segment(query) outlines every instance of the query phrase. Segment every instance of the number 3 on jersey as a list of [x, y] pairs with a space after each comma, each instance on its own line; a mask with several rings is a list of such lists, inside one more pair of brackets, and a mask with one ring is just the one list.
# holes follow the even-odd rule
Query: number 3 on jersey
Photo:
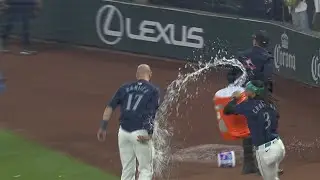
[[137, 108], [143, 97], [143, 95], [139, 94], [134, 94], [130, 93], [128, 97], [126, 109], [128, 111], [135, 111]]
[[265, 128], [266, 130], [270, 127], [271, 123], [270, 116], [268, 112], [264, 112], [263, 114], [266, 124]]

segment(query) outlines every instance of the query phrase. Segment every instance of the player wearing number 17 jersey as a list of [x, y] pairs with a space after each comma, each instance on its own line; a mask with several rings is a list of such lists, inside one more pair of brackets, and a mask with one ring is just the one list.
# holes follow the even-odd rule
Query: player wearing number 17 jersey
[[149, 65], [143, 64], [138, 66], [137, 73], [136, 72], [137, 81], [125, 84], [121, 86], [107, 106], [104, 113], [100, 128], [97, 135], [99, 140], [102, 141], [105, 139], [107, 126], [109, 120], [114, 109], [118, 106], [120, 106], [120, 126], [118, 136], [118, 142], [122, 167], [122, 171], [121, 180], [131, 180], [135, 179], [136, 169], [136, 160], [138, 160], [139, 165], [138, 169], [139, 173], [139, 180], [151, 180], [153, 175], [152, 162], [152, 139], [154, 120], [156, 112], [159, 106], [159, 89], [149, 82], [152, 74]]
[[277, 131], [278, 127], [278, 121], [279, 115], [277, 111], [276, 107], [269, 97], [264, 91], [264, 82], [256, 80], [257, 81], [249, 81], [246, 86], [245, 90], [248, 97], [247, 99], [239, 104], [237, 104], [237, 101], [241, 96], [239, 92], [235, 92], [233, 96], [233, 100], [228, 103], [224, 109], [224, 112], [226, 115], [231, 114], [237, 114], [244, 115], [247, 119], [248, 126], [251, 134], [252, 139], [252, 143], [256, 151], [256, 156], [259, 169], [262, 176], [264, 180], [279, 180], [278, 174], [280, 162], [283, 160], [285, 153], [285, 148], [283, 143]]

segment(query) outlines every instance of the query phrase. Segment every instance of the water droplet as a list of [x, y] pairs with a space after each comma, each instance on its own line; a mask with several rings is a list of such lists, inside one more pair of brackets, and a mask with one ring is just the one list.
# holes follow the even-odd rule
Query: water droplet
[[[180, 103], [184, 103], [187, 104], [189, 99], [199, 96], [199, 88], [197, 88], [195, 94], [188, 94], [188, 85], [192, 82], [198, 82], [200, 77], [203, 77], [204, 74], [215, 68], [219, 66], [232, 66], [237, 67], [242, 70], [243, 74], [230, 86], [240, 86], [244, 84], [246, 80], [247, 74], [244, 67], [240, 61], [234, 58], [228, 59], [224, 57], [219, 59], [219, 53], [227, 54], [228, 52], [219, 50], [218, 56], [214, 57], [209, 57], [209, 62], [205, 61], [206, 56], [200, 55], [200, 62], [196, 55], [192, 62], [198, 62], [198, 64], [191, 63], [187, 63], [184, 67], [186, 69], [191, 69], [187, 67], [190, 67], [194, 71], [187, 73], [183, 73], [181, 68], [179, 69], [179, 73], [176, 79], [170, 83], [166, 90], [166, 93], [163, 101], [156, 115], [153, 138], [154, 166], [154, 171], [156, 175], [161, 177], [164, 171], [168, 166], [171, 159], [171, 146], [170, 141], [173, 135], [173, 128], [171, 124], [175, 122], [168, 122], [168, 118], [171, 114], [173, 109], [177, 110], [176, 111], [176, 117], [180, 117], [178, 116], [185, 113], [179, 113]], [[180, 99], [183, 97], [180, 95], [185, 95], [186, 94], [185, 99]]]

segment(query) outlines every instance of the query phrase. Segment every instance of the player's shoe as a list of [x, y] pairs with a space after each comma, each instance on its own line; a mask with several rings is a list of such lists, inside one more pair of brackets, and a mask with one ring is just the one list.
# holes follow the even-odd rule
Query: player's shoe
[[37, 54], [37, 51], [34, 51], [25, 49], [19, 52], [21, 53], [19, 54], [24, 55], [33, 55]]

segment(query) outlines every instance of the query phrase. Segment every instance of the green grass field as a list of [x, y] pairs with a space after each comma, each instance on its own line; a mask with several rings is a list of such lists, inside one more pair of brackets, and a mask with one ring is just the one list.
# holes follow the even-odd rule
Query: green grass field
[[120, 178], [105, 173], [95, 168], [77, 161], [77, 160], [71, 158], [53, 151], [49, 150], [34, 143], [26, 141], [26, 140], [7, 131], [0, 131], [0, 180], [9, 180], [13, 179], [24, 180], [115, 180]]

